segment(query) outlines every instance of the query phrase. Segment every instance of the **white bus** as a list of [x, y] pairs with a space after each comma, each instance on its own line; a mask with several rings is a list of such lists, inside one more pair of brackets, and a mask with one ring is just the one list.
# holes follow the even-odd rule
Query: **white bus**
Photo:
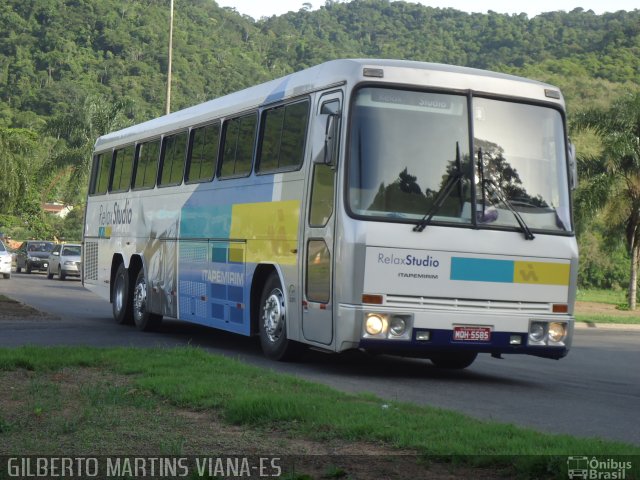
[[571, 214], [571, 187], [576, 182], [572, 149], [567, 140], [564, 102], [560, 91], [553, 86], [513, 76], [468, 68], [408, 61], [349, 59], [332, 61], [98, 138], [95, 147], [85, 220], [83, 284], [112, 304], [116, 321], [152, 330], [164, 316], [245, 335], [259, 335], [265, 355], [277, 360], [292, 359], [305, 345], [337, 353], [350, 349], [428, 358], [438, 367], [465, 368], [480, 354], [525, 354], [556, 359], [566, 356], [571, 344], [578, 255]]

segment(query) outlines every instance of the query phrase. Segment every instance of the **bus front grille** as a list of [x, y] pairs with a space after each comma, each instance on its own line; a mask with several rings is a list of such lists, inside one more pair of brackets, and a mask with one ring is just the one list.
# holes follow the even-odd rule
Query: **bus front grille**
[[386, 295], [385, 305], [397, 307], [421, 307], [425, 309], [436, 310], [481, 311], [506, 312], [539, 314], [552, 313], [552, 303], [547, 303], [504, 301], [483, 300], [411, 296]]

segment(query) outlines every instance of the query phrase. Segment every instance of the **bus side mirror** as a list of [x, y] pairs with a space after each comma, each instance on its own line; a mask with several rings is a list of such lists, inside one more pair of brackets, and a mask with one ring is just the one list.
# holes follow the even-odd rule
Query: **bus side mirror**
[[323, 157], [324, 164], [335, 167], [337, 163], [337, 149], [339, 128], [339, 116], [336, 114], [332, 114], [328, 116], [325, 131], [325, 136], [324, 159]]
[[317, 162], [334, 167], [337, 165], [338, 155], [338, 148], [341, 116], [340, 107], [340, 102], [336, 100], [332, 100], [322, 105], [320, 113], [327, 116], [325, 128], [324, 155], [318, 157]]
[[568, 161], [569, 167], [570, 186], [572, 190], [576, 189], [578, 185], [578, 177], [577, 166], [576, 151], [574, 143], [569, 143], [568, 149], [569, 157]]

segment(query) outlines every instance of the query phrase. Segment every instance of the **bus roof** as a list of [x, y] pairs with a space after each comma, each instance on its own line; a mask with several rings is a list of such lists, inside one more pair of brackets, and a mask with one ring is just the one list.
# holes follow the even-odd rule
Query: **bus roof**
[[[343, 84], [352, 86], [361, 81], [382, 82], [399, 85], [442, 88], [464, 91], [470, 90], [490, 94], [510, 96], [554, 103], [564, 107], [564, 101], [558, 89], [551, 85], [521, 77], [479, 69], [442, 64], [403, 60], [377, 59], [342, 59], [329, 61], [289, 75], [251, 87], [105, 135], [96, 140], [95, 151], [101, 151], [153, 137], [252, 109], [287, 98]], [[365, 68], [382, 70], [382, 76], [369, 76], [364, 74]], [[551, 97], [549, 91], [555, 92]]]

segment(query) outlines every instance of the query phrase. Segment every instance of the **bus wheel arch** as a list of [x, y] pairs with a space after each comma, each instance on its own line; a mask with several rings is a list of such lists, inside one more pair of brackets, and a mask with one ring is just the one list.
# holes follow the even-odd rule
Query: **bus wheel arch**
[[[280, 276], [272, 265], [270, 268], [264, 268], [256, 271], [259, 280], [256, 284], [255, 274], [252, 290], [252, 305], [255, 305], [253, 317], [257, 323], [261, 346], [266, 357], [274, 360], [285, 361], [292, 360], [298, 357], [302, 350], [302, 345], [288, 338], [288, 327], [287, 302], [284, 288]], [[254, 292], [259, 292], [257, 298]], [[259, 300], [254, 303], [255, 298]]]
[[129, 274], [128, 270], [125, 266], [123, 261], [117, 261], [115, 257], [112, 266], [111, 297], [113, 316], [115, 320], [118, 324], [129, 324], [133, 323], [132, 308], [132, 299]]
[[266, 282], [270, 275], [274, 273], [277, 275], [278, 273], [274, 265], [270, 264], [261, 264], [256, 267], [253, 275], [250, 294], [250, 315], [251, 323], [250, 330], [252, 335], [258, 335], [260, 332], [259, 322], [260, 310], [260, 302], [262, 293]]
[[141, 264], [137, 270], [137, 274], [133, 284], [132, 295], [132, 308], [133, 320], [138, 330], [145, 331], [152, 331], [158, 328], [162, 320], [163, 316], [152, 312], [148, 309], [149, 303], [149, 287], [147, 283], [144, 269]]
[[124, 261], [123, 257], [119, 254], [115, 254], [112, 259], [110, 275], [110, 301], [113, 302], [114, 298], [114, 289], [116, 277], [120, 266], [123, 265], [124, 267]]

